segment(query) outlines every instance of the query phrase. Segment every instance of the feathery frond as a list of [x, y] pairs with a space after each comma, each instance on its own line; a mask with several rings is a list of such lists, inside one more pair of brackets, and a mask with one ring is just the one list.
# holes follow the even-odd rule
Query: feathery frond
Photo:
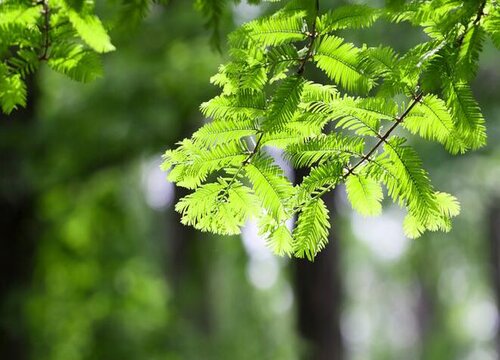
[[244, 92], [238, 94], [226, 96], [217, 96], [201, 105], [201, 111], [205, 116], [220, 120], [247, 118], [252, 119], [261, 116], [265, 114], [266, 105], [265, 101], [264, 94], [252, 92]]
[[384, 173], [381, 179], [387, 187], [390, 195], [394, 201], [407, 206], [409, 212], [419, 221], [425, 224], [434, 217], [438, 209], [434, 191], [429, 179], [427, 172], [423, 169], [421, 161], [414, 149], [404, 145], [404, 139], [398, 138], [392, 138], [386, 142], [384, 148], [385, 154], [390, 161], [389, 169], [389, 173]]
[[381, 13], [378, 9], [372, 8], [365, 5], [347, 5], [335, 9], [323, 15], [320, 22], [320, 31], [325, 32], [329, 32], [341, 29], [354, 29], [370, 27], [377, 19]]
[[316, 137], [307, 139], [303, 142], [289, 145], [286, 149], [286, 154], [292, 163], [296, 168], [305, 167], [310, 167], [317, 164], [334, 161], [347, 162], [353, 156], [359, 156], [363, 153], [364, 145], [363, 138], [343, 136], [339, 134], [334, 133], [327, 135], [323, 135]]
[[246, 119], [234, 120], [228, 119], [230, 120], [214, 121], [206, 124], [193, 134], [193, 139], [204, 146], [209, 146], [217, 144], [229, 142], [234, 140], [238, 140], [246, 136], [255, 135], [257, 131], [253, 120]]
[[335, 83], [340, 85], [348, 91], [360, 93], [365, 93], [370, 90], [373, 85], [373, 81], [364, 71], [358, 60], [359, 50], [350, 43], [345, 43], [341, 38], [331, 35], [324, 36], [315, 51], [314, 60], [319, 68], [325, 72]]
[[488, 10], [488, 15], [483, 22], [482, 27], [489, 36], [497, 49], [500, 49], [500, 8], [497, 4], [497, 7], [490, 6]]
[[328, 231], [330, 227], [328, 210], [322, 199], [317, 198], [305, 205], [298, 217], [297, 225], [293, 232], [294, 240], [293, 247], [294, 255], [300, 258], [306, 257], [312, 261], [318, 252], [324, 248], [328, 240]]
[[446, 106], [445, 102], [434, 95], [428, 95], [423, 97], [421, 101], [410, 114], [407, 115], [402, 125], [413, 133], [418, 134], [424, 138], [437, 141], [443, 144], [446, 149], [452, 154], [463, 153], [469, 148], [461, 137], [461, 133], [457, 130], [454, 122]]
[[250, 189], [237, 182], [230, 185], [221, 178], [218, 182], [205, 184], [189, 195], [183, 198], [177, 203], [175, 208], [181, 215], [181, 223], [192, 226], [202, 231], [207, 231], [218, 234], [227, 235], [235, 235], [241, 233], [241, 228], [250, 217], [254, 215], [257, 208], [256, 204], [256, 200]]
[[246, 36], [261, 46], [275, 46], [287, 43], [300, 41], [306, 39], [304, 28], [305, 23], [304, 20], [305, 16], [304, 12], [297, 12], [295, 13], [288, 13], [284, 15], [279, 14], [259, 20], [256, 20], [248, 23], [243, 26], [243, 31], [246, 32]]
[[99, 18], [92, 14], [80, 14], [74, 10], [68, 8], [68, 16], [69, 20], [80, 37], [94, 50], [99, 53], [109, 52], [115, 50], [115, 48], [111, 43], [109, 36]]
[[382, 210], [381, 202], [383, 198], [383, 194], [381, 186], [379, 182], [361, 173], [359, 174], [354, 174], [346, 178], [346, 187], [347, 197], [353, 208], [361, 214], [367, 216], [379, 215]]
[[312, 168], [309, 174], [303, 178], [302, 182], [299, 186], [297, 196], [297, 201], [300, 203], [306, 203], [311, 198], [317, 195], [328, 188], [333, 189], [334, 186], [342, 181], [344, 169], [347, 164], [336, 161], [337, 162], [326, 163]]
[[265, 208], [278, 222], [287, 219], [287, 204], [294, 192], [293, 186], [285, 176], [281, 168], [275, 164], [270, 157], [258, 153], [245, 168], [245, 174], [253, 185], [255, 193], [260, 200], [264, 209]]
[[271, 101], [268, 114], [264, 123], [264, 130], [274, 131], [283, 129], [287, 122], [291, 120], [295, 112], [300, 101], [303, 88], [305, 82], [303, 78], [299, 76], [291, 76], [281, 82]]
[[469, 148], [476, 149], [485, 145], [486, 141], [486, 131], [484, 118], [468, 84], [462, 82], [456, 83], [452, 81], [448, 81], [445, 86], [444, 90], [448, 106], [456, 123], [456, 126], [461, 136]]

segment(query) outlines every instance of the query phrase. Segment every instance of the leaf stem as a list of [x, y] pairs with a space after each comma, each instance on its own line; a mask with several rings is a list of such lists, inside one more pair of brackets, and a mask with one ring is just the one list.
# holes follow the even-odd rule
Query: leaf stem
[[484, 10], [487, 1], [483, 0], [480, 5], [476, 14], [476, 16], [473, 22], [472, 21], [472, 26], [466, 28], [465, 30], [460, 36], [457, 41], [457, 48], [461, 47], [465, 38], [465, 37], [469, 31], [478, 25], [482, 17], [485, 15]]
[[357, 168], [363, 163], [384, 143], [385, 143], [390, 134], [395, 130], [397, 126], [403, 122], [406, 117], [416, 105], [422, 99], [423, 93], [420, 93], [414, 97], [413, 100], [403, 113], [397, 117], [395, 122], [387, 131], [384, 135], [379, 138], [379, 140], [368, 153], [364, 156], [352, 167], [348, 169], [346, 176], [353, 173], [353, 171]]
[[[365, 161], [369, 161], [371, 156], [382, 144], [386, 142], [388, 138], [395, 129], [401, 124], [411, 111], [421, 100], [424, 94], [420, 92], [415, 96], [410, 104], [402, 114], [396, 117], [395, 123], [380, 137], [378, 142], [373, 146], [369, 152], [365, 155], [353, 166], [347, 168], [347, 172], [342, 176], [344, 180], [350, 175], [354, 174], [354, 170], [361, 166]], [[338, 183], [332, 183], [325, 188], [320, 192], [313, 196], [309, 201], [309, 203], [319, 198], [334, 188]], [[292, 212], [292, 215], [298, 212], [301, 208], [298, 208]]]
[[253, 149], [247, 157], [242, 163], [239, 167], [236, 172], [231, 179], [226, 188], [229, 189], [236, 180], [237, 177], [245, 166], [246, 166], [257, 153], [259, 150], [263, 136], [263, 133], [260, 133], [256, 143]]
[[308, 60], [312, 57], [314, 43], [317, 37], [316, 27], [317, 17], [319, 13], [319, 0], [315, 0], [315, 9], [310, 36], [309, 41], [307, 45], [307, 51], [306, 55], [302, 58], [298, 70], [297, 68], [297, 73], [298, 75], [302, 75], [305, 69], [306, 64]]
[[48, 0], [41, 0], [37, 3], [42, 6], [43, 24], [41, 28], [42, 36], [42, 51], [38, 58], [40, 62], [41, 61], [48, 61], [48, 53], [50, 46], [50, 33], [49, 35], [50, 27], [50, 9], [48, 4]]

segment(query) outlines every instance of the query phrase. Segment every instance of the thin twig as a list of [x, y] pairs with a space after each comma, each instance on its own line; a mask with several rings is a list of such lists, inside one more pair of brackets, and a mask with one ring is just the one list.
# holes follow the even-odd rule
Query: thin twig
[[[421, 100], [423, 96], [423, 93], [418, 93], [413, 99], [413, 100], [403, 113], [397, 117], [395, 123], [380, 137], [378, 142], [373, 146], [369, 152], [365, 155], [353, 166], [347, 168], [347, 172], [341, 177], [345, 180], [349, 175], [354, 174], [354, 170], [361, 166], [365, 162], [370, 160], [371, 155], [384, 143], [386, 143], [388, 138], [395, 129], [401, 124], [411, 111]], [[338, 183], [332, 183], [321, 191], [312, 197], [309, 201], [309, 203], [319, 198], [334, 188]], [[300, 210], [300, 208], [293, 211], [292, 215]]]
[[[312, 25], [312, 30], [307, 48], [308, 48], [307, 52], [304, 58], [300, 59], [300, 64], [296, 74], [302, 75], [304, 71], [306, 62], [312, 55], [314, 42], [317, 36], [316, 29], [316, 21], [319, 11], [319, 0], [315, 0], [315, 10], [314, 17]], [[235, 182], [237, 177], [245, 166], [249, 164], [250, 162], [258, 152], [261, 146], [261, 142], [264, 134], [260, 133], [255, 145], [252, 151], [242, 163], [230, 181], [227, 187], [228, 188]]]
[[50, 9], [48, 3], [49, 0], [41, 0], [37, 3], [43, 7], [41, 11], [43, 15], [42, 36], [43, 40], [42, 41], [42, 51], [38, 58], [40, 61], [44, 61], [48, 60], [48, 54], [50, 46], [50, 33], [49, 35], [50, 27]]
[[387, 131], [384, 135], [380, 137], [378, 142], [374, 146], [366, 155], [361, 158], [359, 162], [352, 167], [348, 169], [346, 176], [353, 173], [353, 171], [369, 158], [380, 146], [381, 144], [385, 143], [387, 139], [390, 135], [396, 128], [400, 124], [401, 124], [406, 117], [414, 107], [422, 99], [423, 93], [419, 93], [418, 95], [414, 97], [412, 102], [407, 108], [401, 115], [397, 117], [395, 122]]
[[470, 31], [478, 25], [481, 19], [485, 14], [484, 9], [486, 5], [486, 0], [482, 0], [484, 1], [480, 4], [478, 11], [474, 20], [471, 27], [466, 28], [465, 30], [458, 39], [457, 42], [457, 46], [459, 49], [462, 45], [466, 35]]
[[298, 75], [302, 75], [305, 69], [305, 66], [308, 60], [312, 57], [313, 51], [314, 43], [317, 37], [316, 27], [316, 23], [317, 17], [319, 13], [319, 0], [315, 0], [315, 11], [313, 20], [309, 39], [309, 43], [307, 45], [307, 50], [306, 55], [302, 59], [300, 63], [298, 70], [297, 68], [297, 73]]
[[237, 177], [245, 166], [248, 164], [257, 153], [260, 147], [261, 141], [264, 133], [260, 133], [254, 148], [247, 157], [242, 163], [237, 170], [229, 182], [226, 188], [227, 189], [229, 189], [236, 180]]

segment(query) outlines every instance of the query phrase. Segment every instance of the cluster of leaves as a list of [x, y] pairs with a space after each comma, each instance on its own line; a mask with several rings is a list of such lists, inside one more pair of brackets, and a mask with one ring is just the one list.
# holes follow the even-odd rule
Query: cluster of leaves
[[35, 2], [28, 0], [5, 0], [0, 3], [0, 54], [1, 58], [0, 67], [1, 78], [0, 87], [0, 102], [3, 112], [9, 113], [19, 105], [25, 106], [26, 102], [27, 92], [24, 79], [38, 68], [41, 62], [46, 62], [49, 67], [78, 81], [86, 82], [94, 79], [102, 73], [99, 54], [108, 52], [114, 49], [106, 30], [100, 20], [94, 13], [94, 5], [92, 1], [49, 0], [42, 0]]
[[[221, 67], [211, 81], [222, 88], [221, 94], [200, 106], [203, 114], [213, 120], [165, 154], [163, 168], [169, 171], [168, 180], [194, 191], [180, 200], [176, 207], [182, 216], [182, 222], [201, 230], [221, 234], [237, 234], [250, 218], [257, 219], [261, 233], [276, 254], [312, 258], [326, 245], [329, 228], [329, 213], [321, 197], [340, 183], [345, 183], [349, 200], [355, 210], [367, 216], [380, 214], [385, 194], [408, 211], [403, 225], [407, 236], [418, 237], [425, 231], [450, 230], [452, 219], [461, 209], [455, 196], [435, 190], [417, 153], [396, 130], [400, 128], [429, 140], [439, 142], [453, 155], [484, 146], [486, 139], [484, 119], [468, 85], [476, 73], [479, 54], [486, 34], [498, 47], [499, 11], [496, 1], [473, 0], [469, 1], [438, 0], [403, 2], [383, 8], [373, 8], [363, 5], [349, 5], [321, 14], [318, 0], [291, 0], [272, 15], [245, 24], [229, 36], [230, 61]], [[388, 46], [357, 47], [339, 36], [337, 30], [369, 27], [380, 18], [394, 22], [407, 21], [422, 28], [429, 38], [401, 55]], [[293, 184], [268, 151], [270, 147], [279, 148], [293, 167], [309, 169], [309, 174], [298, 184]], [[328, 79], [327, 85], [314, 82], [305, 77], [313, 67], [320, 69]], [[297, 223], [292, 230], [286, 225], [295, 217]]]
[[[89, 82], [103, 75], [100, 55], [115, 50], [106, 27], [95, 13], [94, 0], [2, 0], [0, 6], [0, 105], [3, 112], [7, 114], [19, 106], [25, 106], [27, 97], [26, 78], [37, 70], [42, 62], [46, 62], [50, 68], [79, 82]], [[142, 0], [108, 0], [114, 2], [117, 23], [135, 24], [148, 13], [152, 3], [162, 1]]]
[[[320, 15], [318, 0], [291, 0], [273, 15], [245, 24], [229, 37], [230, 59], [211, 80], [222, 88], [222, 94], [202, 105], [202, 112], [213, 120], [165, 155], [164, 169], [170, 169], [169, 179], [194, 191], [176, 205], [184, 222], [202, 230], [225, 234], [237, 234], [248, 218], [257, 217], [262, 233], [276, 253], [312, 258], [326, 244], [329, 224], [327, 209], [320, 196], [345, 182], [351, 206], [364, 215], [376, 215], [381, 211], [385, 185], [387, 195], [409, 211], [404, 225], [407, 235], [415, 237], [427, 230], [450, 230], [452, 217], [459, 213], [459, 205], [454, 197], [433, 188], [417, 154], [395, 130], [400, 126], [427, 139], [440, 142], [452, 155], [481, 147], [486, 141], [484, 119], [468, 85], [477, 71], [478, 59], [485, 37], [489, 35], [496, 46], [500, 46], [500, 16], [496, 0], [470, 0], [389, 1], [384, 9], [352, 4]], [[99, 54], [114, 50], [106, 29], [95, 13], [93, 1], [73, 0], [5, 0], [0, 3], [0, 105], [5, 114], [26, 103], [26, 77], [37, 69], [41, 62], [73, 79], [84, 82], [96, 79], [102, 72]], [[380, 18], [394, 22], [407, 21], [422, 28], [429, 38], [401, 55], [386, 46], [358, 48], [337, 35], [338, 30], [370, 27]], [[310, 169], [301, 184], [293, 185], [267, 151], [269, 147], [279, 148], [294, 167]], [[195, 0], [216, 35], [225, 8], [232, 0]], [[152, 0], [123, 1], [122, 8], [129, 19], [142, 18], [147, 12]], [[307, 68], [314, 66], [329, 78], [328, 85], [307, 80]], [[291, 232], [286, 223], [297, 215], [296, 228]]]
[[[112, 7], [114, 15], [106, 25], [95, 14], [95, 0], [2, 0], [0, 5], [0, 106], [3, 112], [8, 114], [20, 106], [26, 106], [27, 93], [26, 78], [37, 70], [42, 62], [46, 62], [50, 68], [80, 82], [89, 82], [101, 76], [103, 72], [100, 55], [115, 50], [108, 34], [109, 26], [129, 29], [137, 25], [147, 15], [154, 4], [167, 4], [169, 0], [107, 0]], [[220, 48], [220, 25], [230, 3], [237, 4], [242, 0], [194, 0], [195, 7], [202, 13], [206, 20], [206, 27], [211, 30], [211, 41], [215, 47]], [[259, 4], [262, 0], [248, 0], [252, 4]]]

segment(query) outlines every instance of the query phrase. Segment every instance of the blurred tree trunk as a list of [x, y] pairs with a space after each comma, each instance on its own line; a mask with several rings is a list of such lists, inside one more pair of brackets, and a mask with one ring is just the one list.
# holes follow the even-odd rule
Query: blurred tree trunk
[[[492, 274], [493, 288], [495, 292], [497, 304], [497, 309], [500, 309], [500, 199], [495, 199], [495, 200], [489, 210], [489, 238], [490, 242], [489, 247]], [[500, 328], [497, 326], [497, 352], [500, 356]]]
[[[303, 358], [309, 360], [340, 360], [344, 358], [344, 350], [340, 328], [340, 321], [342, 297], [342, 288], [340, 274], [340, 267], [339, 246], [335, 204], [336, 191], [327, 194], [324, 198], [330, 213], [331, 228], [328, 245], [317, 256], [313, 262], [303, 259], [293, 259], [294, 283], [297, 302], [297, 323], [299, 335], [307, 342], [307, 348]], [[299, 183], [304, 174], [298, 171], [296, 175]]]
[[0, 358], [4, 359], [23, 360], [28, 358], [28, 340], [23, 320], [23, 293], [30, 283], [32, 277], [36, 239], [35, 193], [31, 182], [26, 173], [26, 161], [30, 153], [29, 149], [33, 142], [35, 115], [36, 89], [32, 78], [28, 80], [29, 96], [26, 108], [15, 110], [10, 116], [0, 115], [0, 242], [1, 246], [0, 255]]
[[[203, 235], [192, 227], [181, 224], [180, 216], [172, 207], [168, 213], [169, 223], [167, 236], [168, 256], [169, 262], [167, 270], [174, 294], [173, 304], [177, 310], [180, 317], [196, 330], [206, 334], [210, 333], [211, 326], [210, 315], [211, 315], [209, 291], [210, 282], [209, 259], [206, 255], [206, 242]], [[180, 138], [189, 137], [194, 130], [194, 124], [185, 121], [182, 126]], [[175, 187], [174, 205], [191, 191], [181, 187]]]
[[[169, 256], [170, 262], [168, 270], [173, 287], [174, 293], [174, 303], [181, 317], [186, 320], [198, 330], [204, 333], [208, 334], [211, 328], [210, 313], [210, 302], [209, 294], [210, 274], [208, 261], [209, 257], [205, 256], [205, 242], [202, 235], [200, 236], [194, 228], [181, 224], [179, 213], [170, 214], [170, 227], [171, 231], [167, 234], [169, 246]], [[176, 189], [175, 204], [182, 197], [188, 194], [188, 190], [178, 187]]]

